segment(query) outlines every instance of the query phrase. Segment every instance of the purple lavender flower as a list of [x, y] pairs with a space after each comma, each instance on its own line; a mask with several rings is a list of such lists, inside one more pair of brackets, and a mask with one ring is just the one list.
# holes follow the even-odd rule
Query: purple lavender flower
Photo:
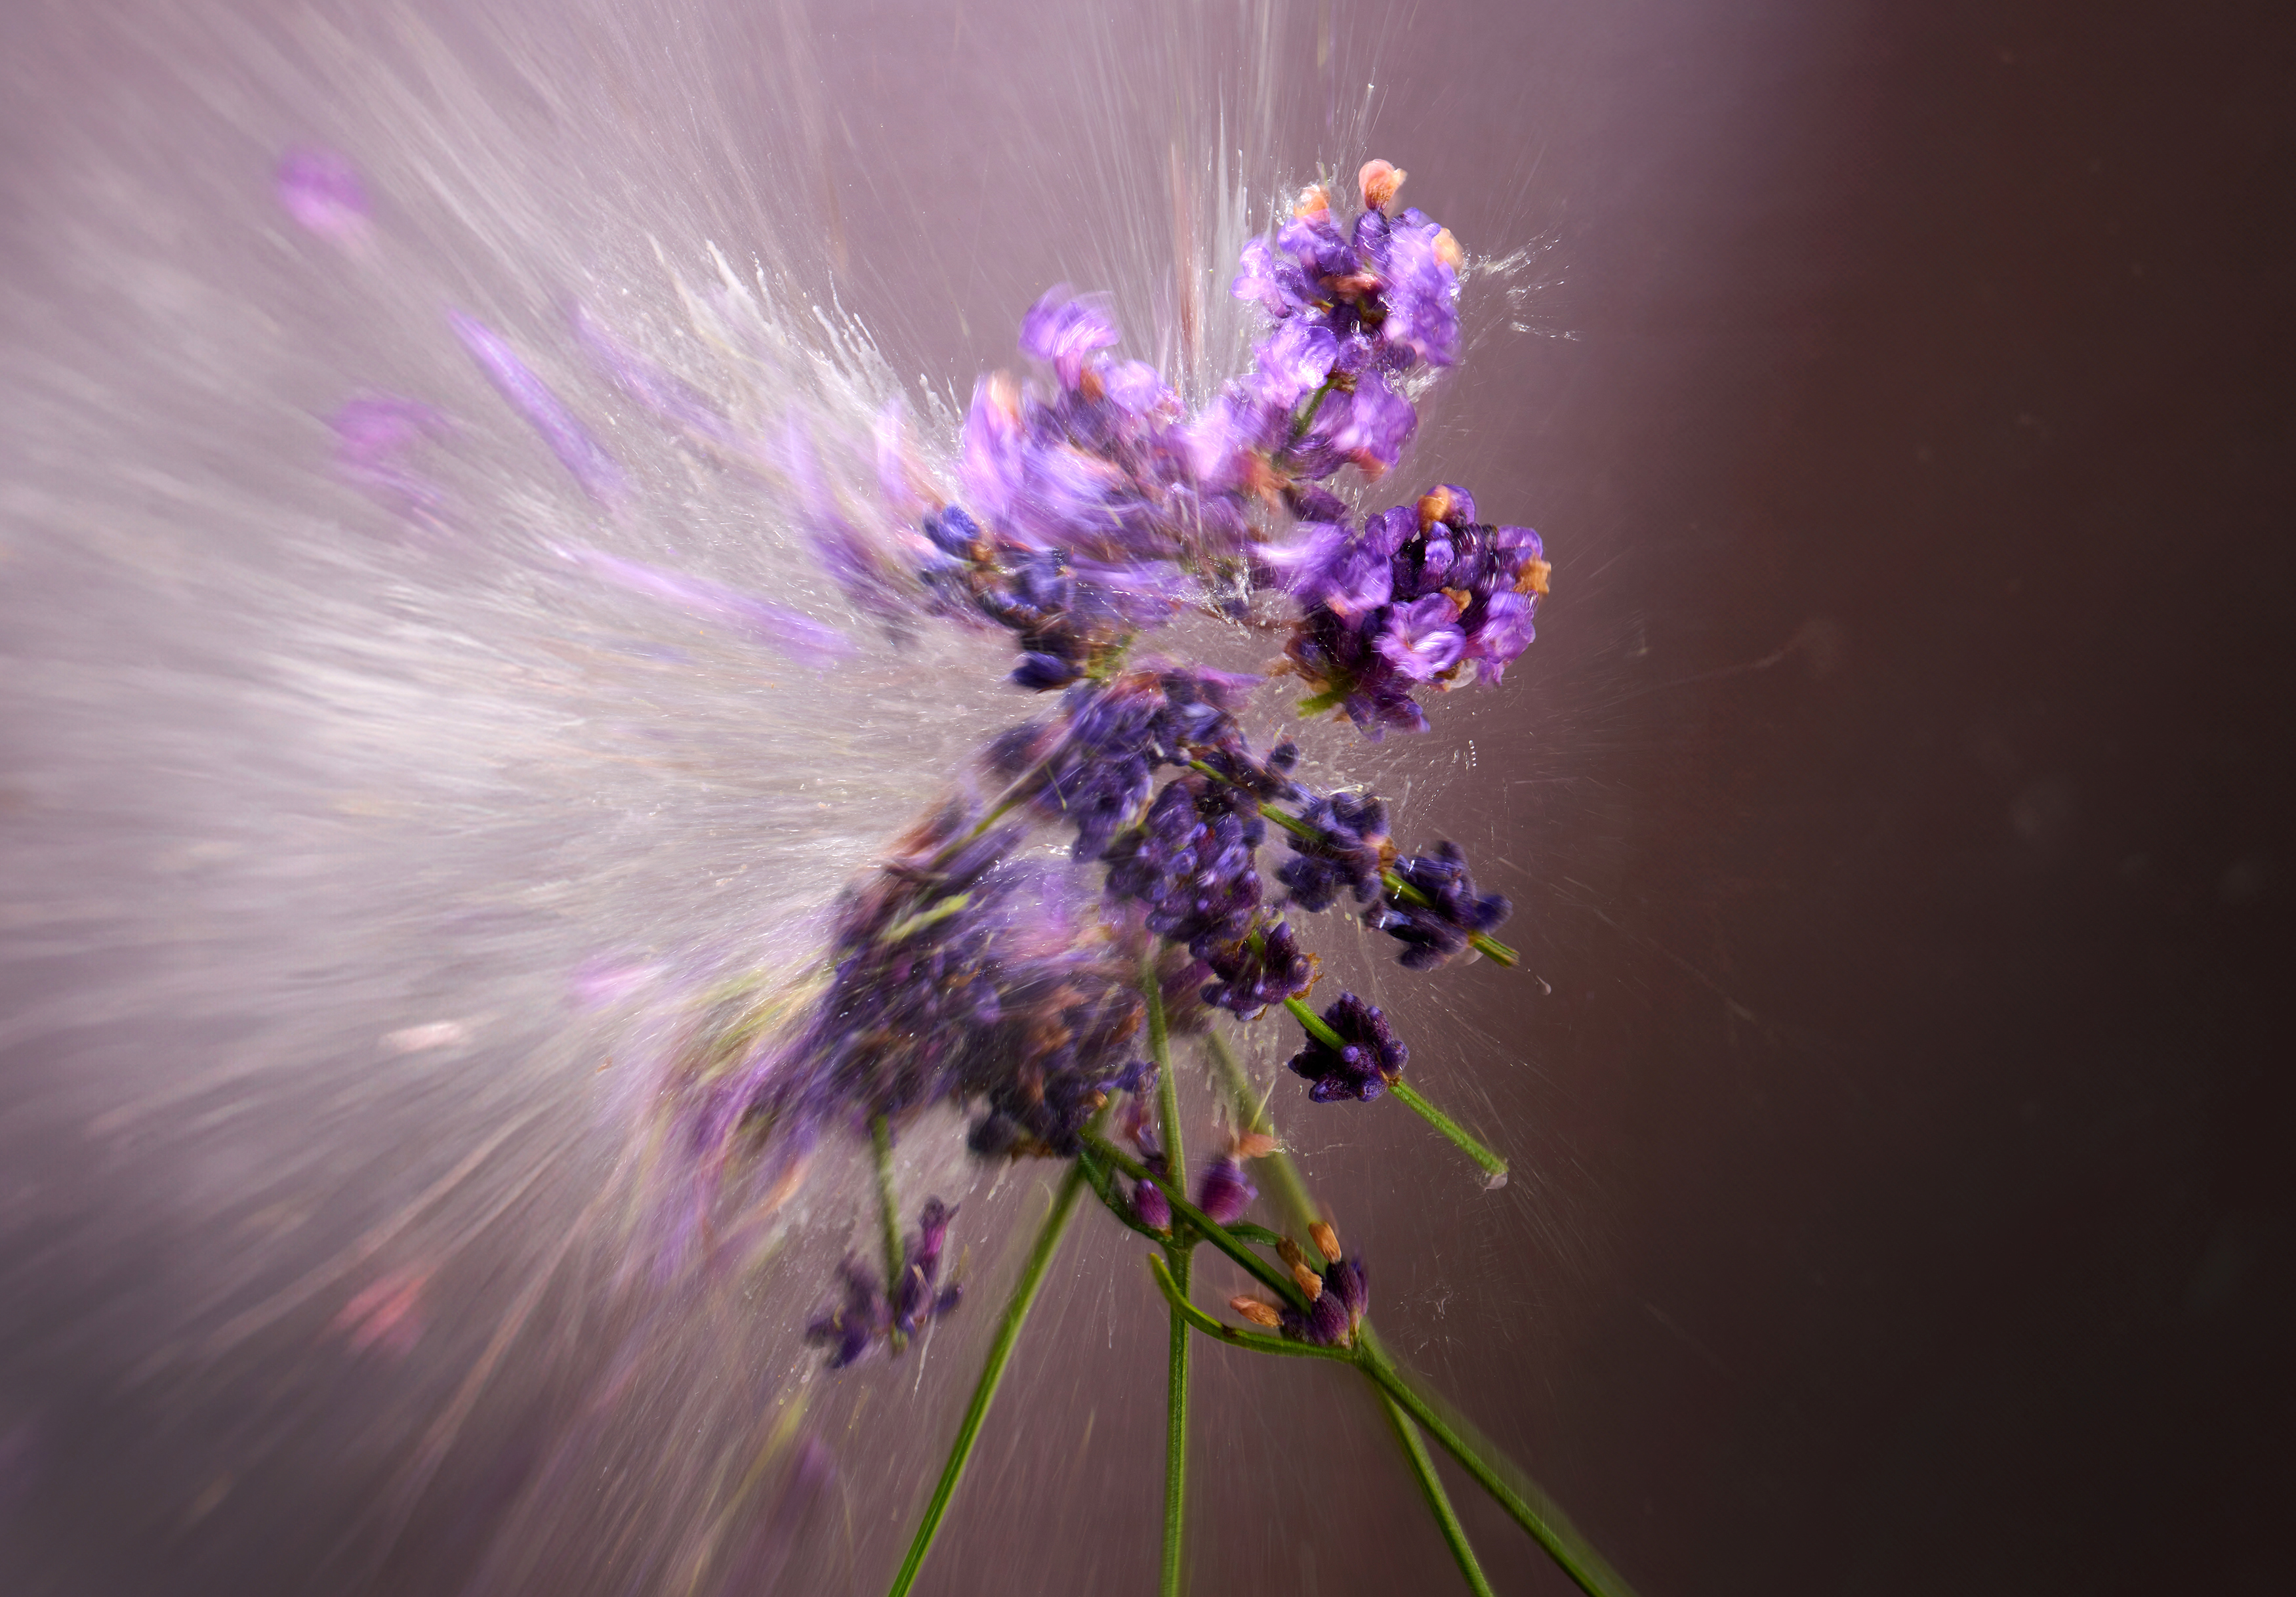
[[535, 429], [587, 495], [603, 503], [615, 503], [627, 497], [630, 486], [619, 465], [558, 397], [517, 355], [496, 333], [458, 309], [448, 316], [454, 332], [500, 395]]
[[1305, 994], [1315, 983], [1317, 966], [1314, 956], [1300, 950], [1289, 923], [1280, 918], [1265, 924], [1234, 943], [1208, 947], [1202, 956], [1215, 980], [1202, 989], [1201, 999], [1207, 1005], [1228, 1010], [1244, 1021], [1253, 1019], [1268, 1005]]
[[1119, 335], [1112, 320], [1098, 304], [1070, 297], [1065, 284], [1046, 292], [1024, 317], [1019, 338], [1023, 351], [1054, 366], [1062, 388], [1074, 391], [1083, 386], [1087, 369], [1096, 364], [1096, 352], [1118, 343]]
[[1196, 1206], [1217, 1224], [1226, 1226], [1242, 1216], [1258, 1192], [1239, 1162], [1232, 1155], [1223, 1153], [1210, 1160], [1200, 1181]]
[[1510, 902], [1503, 895], [1477, 895], [1463, 852], [1453, 842], [1439, 842], [1432, 854], [1398, 860], [1393, 868], [1396, 877], [1431, 901], [1428, 906], [1416, 905], [1392, 890], [1365, 915], [1365, 924], [1374, 930], [1385, 932], [1406, 945], [1399, 961], [1408, 969], [1430, 969], [1467, 948], [1471, 935], [1493, 930], [1511, 914]]
[[[1169, 1202], [1162, 1190], [1154, 1181], [1142, 1181], [1134, 1183], [1130, 1200], [1134, 1216], [1142, 1225], [1153, 1231], [1168, 1233], [1171, 1231], [1173, 1215]], [[1168, 1175], [1168, 1163], [1161, 1152], [1144, 1152], [1144, 1165], [1157, 1177]]]
[[340, 245], [355, 244], [364, 240], [371, 213], [365, 185], [355, 166], [340, 152], [318, 146], [301, 146], [285, 152], [275, 173], [275, 191], [279, 202], [293, 220], [311, 233]]
[[905, 1242], [902, 1276], [890, 1296], [891, 1327], [903, 1337], [914, 1336], [923, 1321], [941, 1318], [958, 1305], [963, 1289], [955, 1284], [935, 1290], [947, 1232], [955, 1210], [935, 1197], [927, 1200], [920, 1214], [919, 1231]]
[[1073, 823], [1078, 831], [1072, 856], [1080, 861], [1102, 856], [1118, 830], [1131, 824], [1146, 801], [1156, 767], [1183, 761], [1197, 750], [1218, 750], [1239, 742], [1230, 707], [1239, 705], [1259, 679], [1205, 670], [1168, 670], [1145, 664], [1101, 685], [1080, 684], [1070, 691], [1066, 735], [1042, 761], [1041, 785], [1030, 801], [1037, 814]]
[[1299, 447], [1303, 457], [1324, 463], [1313, 474], [1323, 475], [1344, 463], [1354, 463], [1374, 480], [1393, 467], [1415, 433], [1418, 421], [1416, 410], [1375, 371], [1359, 375], [1351, 392], [1333, 395], [1320, 407], [1310, 430]]
[[1292, 665], [1318, 693], [1317, 707], [1337, 705], [1374, 740], [1389, 727], [1423, 731], [1425, 714], [1412, 695], [1422, 686], [1456, 687], [1480, 674], [1496, 683], [1532, 639], [1536, 597], [1546, 590], [1549, 572], [1537, 533], [1524, 528], [1491, 526], [1475, 522], [1473, 498], [1464, 489], [1446, 484], [1432, 489], [1414, 506], [1397, 506], [1367, 517], [1359, 531], [1341, 523], [1311, 525], [1292, 544], [1255, 550], [1256, 560], [1288, 587], [1303, 610], [1285, 649]]
[[1242, 939], [1259, 903], [1260, 884], [1252, 852], [1265, 827], [1254, 813], [1248, 821], [1237, 815], [1229, 794], [1234, 790], [1189, 772], [1165, 786], [1139, 827], [1116, 838], [1103, 856], [1109, 862], [1107, 893], [1112, 901], [1135, 901], [1144, 908], [1146, 929], [1204, 956], [1208, 950]]
[[1411, 604], [1391, 607], [1374, 646], [1403, 676], [1414, 682], [1427, 682], [1455, 665], [1466, 651], [1467, 639], [1456, 623], [1461, 608], [1452, 597], [1438, 592]]
[[1341, 1038], [1342, 1046], [1336, 1050], [1310, 1035], [1304, 1049], [1287, 1062], [1290, 1069], [1311, 1083], [1310, 1098], [1318, 1104], [1350, 1099], [1368, 1102], [1382, 1095], [1389, 1082], [1399, 1075], [1408, 1060], [1408, 1047], [1395, 1038], [1381, 1010], [1351, 992], [1343, 992], [1340, 1000], [1323, 1013], [1324, 1023]]
[[822, 1311], [807, 1327], [804, 1338], [809, 1345], [829, 1347], [828, 1368], [840, 1370], [857, 1361], [885, 1331], [890, 1322], [886, 1304], [873, 1274], [849, 1255], [840, 1266], [840, 1275], [843, 1287], [842, 1299]]
[[919, 1231], [905, 1239], [900, 1277], [890, 1294], [882, 1289], [873, 1272], [850, 1255], [840, 1266], [842, 1297], [820, 1313], [808, 1326], [804, 1337], [808, 1344], [830, 1348], [828, 1365], [832, 1371], [851, 1365], [879, 1341], [894, 1347], [917, 1334], [922, 1326], [955, 1310], [962, 1297], [960, 1287], [935, 1289], [953, 1209], [931, 1198], [921, 1212]]
[[1301, 811], [1299, 819], [1314, 830], [1315, 836], [1291, 836], [1293, 856], [1277, 868], [1277, 879], [1290, 890], [1292, 901], [1314, 913], [1330, 908], [1342, 892], [1352, 893], [1358, 902], [1368, 902], [1379, 889], [1382, 871], [1390, 852], [1384, 803], [1371, 795], [1341, 791], [1315, 799]]
[[1460, 252], [1449, 233], [1413, 210], [1389, 227], [1382, 268], [1384, 315], [1379, 328], [1379, 342], [1396, 355], [1442, 366], [1454, 365], [1459, 353], [1460, 328], [1456, 305]]

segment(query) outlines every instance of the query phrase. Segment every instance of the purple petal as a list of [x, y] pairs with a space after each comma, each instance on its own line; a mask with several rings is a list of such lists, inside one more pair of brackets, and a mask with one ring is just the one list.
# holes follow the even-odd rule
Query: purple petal
[[456, 309], [448, 316], [455, 333], [503, 398], [537, 432], [586, 494], [603, 504], [627, 498], [630, 486], [620, 467], [549, 387], [519, 358], [504, 339], [470, 316]]
[[318, 146], [302, 146], [289, 151], [283, 156], [275, 174], [275, 191], [279, 202], [294, 221], [313, 234], [340, 243], [351, 243], [364, 237], [371, 212], [364, 185], [354, 165], [339, 152]]
[[1466, 638], [1456, 622], [1458, 609], [1447, 597], [1437, 594], [1393, 610], [1374, 647], [1404, 676], [1414, 681], [1426, 681], [1456, 663], [1466, 650]]
[[570, 312], [577, 338], [597, 368], [659, 419], [685, 429], [726, 449], [738, 449], [741, 442], [726, 418], [697, 390], [671, 373], [618, 342], [578, 304]]
[[1086, 300], [1070, 298], [1065, 284], [1051, 290], [1024, 315], [1019, 342], [1023, 351], [1053, 366], [1063, 387], [1073, 390], [1079, 386], [1084, 372], [1096, 351], [1114, 345], [1120, 337], [1111, 318], [1098, 306]]
[[556, 552], [578, 567], [631, 591], [647, 595], [729, 625], [774, 646], [801, 665], [824, 670], [855, 653], [854, 644], [825, 624], [719, 584], [579, 546], [559, 547]]
[[405, 458], [418, 444], [450, 436], [454, 428], [443, 411], [424, 402], [394, 395], [367, 395], [347, 401], [328, 420], [336, 436], [335, 464], [343, 478], [395, 510], [408, 513], [433, 511], [443, 499], [443, 492], [431, 480], [410, 468]]

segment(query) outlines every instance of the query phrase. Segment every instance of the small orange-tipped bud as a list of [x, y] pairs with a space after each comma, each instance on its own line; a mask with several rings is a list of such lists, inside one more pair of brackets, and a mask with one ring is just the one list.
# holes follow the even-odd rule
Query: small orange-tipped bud
[[1236, 1157], [1247, 1159], [1265, 1158], [1276, 1151], [1281, 1146], [1275, 1136], [1262, 1132], [1250, 1132], [1238, 1136], [1234, 1145]]
[[1321, 185], [1311, 185], [1302, 190], [1293, 207], [1294, 218], [1303, 220], [1312, 220], [1329, 218], [1331, 202], [1327, 193]]
[[1541, 558], [1534, 558], [1526, 564], [1515, 584], [1515, 592], [1535, 594], [1545, 597], [1548, 592], [1552, 568], [1550, 563]]
[[1268, 1329], [1275, 1329], [1281, 1325], [1281, 1315], [1276, 1308], [1262, 1301], [1244, 1296], [1232, 1297], [1229, 1305], [1232, 1311], [1250, 1322]]
[[1296, 1271], [1301, 1267], [1305, 1259], [1305, 1254], [1296, 1242], [1288, 1237], [1279, 1238], [1275, 1247], [1279, 1256], [1287, 1266]]
[[1472, 601], [1473, 596], [1471, 590], [1458, 588], [1445, 588], [1440, 590], [1444, 596], [1451, 600], [1460, 613], [1464, 613]]
[[1392, 201], [1408, 175], [1384, 160], [1374, 160], [1365, 163], [1359, 170], [1358, 181], [1365, 208], [1371, 210], [1383, 210]]
[[1455, 271], [1458, 271], [1464, 261], [1464, 252], [1456, 239], [1447, 228], [1439, 229], [1432, 243], [1432, 251], [1439, 261]]
[[1322, 1296], [1324, 1284], [1322, 1273], [1311, 1268], [1304, 1261], [1292, 1264], [1292, 1273], [1311, 1304]]
[[1337, 1263], [1341, 1255], [1334, 1229], [1326, 1222], [1317, 1221], [1309, 1227], [1312, 1239], [1327, 1262]]
[[1426, 531], [1438, 523], [1447, 521], [1453, 513], [1456, 506], [1455, 496], [1448, 485], [1439, 485], [1419, 498], [1416, 507], [1420, 531]]

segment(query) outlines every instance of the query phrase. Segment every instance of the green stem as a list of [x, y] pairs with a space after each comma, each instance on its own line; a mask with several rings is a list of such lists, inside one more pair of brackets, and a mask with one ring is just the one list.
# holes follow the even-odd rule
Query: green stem
[[[1633, 1597], [1633, 1592], [1528, 1476], [1432, 1393], [1422, 1392], [1413, 1376], [1389, 1361], [1368, 1321], [1358, 1326], [1354, 1351], [1319, 1348], [1241, 1332], [1198, 1313], [1191, 1320], [1204, 1335], [1262, 1352], [1344, 1358], [1357, 1363], [1383, 1398], [1429, 1430], [1586, 1592], [1595, 1597]], [[1222, 1039], [1209, 1039], [1216, 1070], [1238, 1108], [1239, 1120], [1249, 1117], [1252, 1129], [1272, 1131], [1241, 1065]], [[1280, 1149], [1265, 1161], [1275, 1170], [1278, 1198], [1302, 1230], [1321, 1216], [1293, 1161]], [[1411, 1461], [1415, 1473], [1423, 1468], [1423, 1444]], [[1430, 1496], [1440, 1523], [1444, 1512]]]
[[1428, 1456], [1428, 1445], [1419, 1437], [1419, 1428], [1387, 1393], [1380, 1393], [1380, 1408], [1387, 1412], [1387, 1422], [1396, 1429], [1396, 1441], [1403, 1444], [1403, 1455], [1412, 1466], [1412, 1476], [1419, 1484], [1419, 1495], [1428, 1500], [1428, 1507], [1458, 1564], [1458, 1572], [1467, 1578], [1467, 1589], [1477, 1597], [1491, 1597], [1490, 1582], [1483, 1578], [1483, 1566], [1474, 1560], [1474, 1548], [1467, 1540], [1467, 1531], [1451, 1509], [1451, 1501], [1442, 1488], [1442, 1478], [1435, 1474], [1435, 1460]]
[[1450, 1453], [1500, 1506], [1520, 1524], [1588, 1597], [1633, 1597], [1633, 1591], [1538, 1488], [1469, 1427], [1397, 1369], [1365, 1324], [1358, 1332], [1355, 1362], [1371, 1381]]
[[1170, 1065], [1167, 1020], [1161, 998], [1160, 986], [1152, 955], [1144, 969], [1140, 984], [1145, 1000], [1149, 1031], [1149, 1054], [1158, 1071], [1158, 1105], [1160, 1132], [1167, 1168], [1177, 1181], [1185, 1183], [1185, 1165], [1175, 1075]]
[[1085, 1183], [1081, 1168], [1072, 1165], [1059, 1188], [1008, 1303], [943, 1470], [903, 1562], [889, 1591], [889, 1597], [905, 1597], [914, 1583], [964, 1471], [1019, 1336]]
[[1471, 1545], [1443, 1487], [1417, 1427], [1390, 1396], [1381, 1391], [1382, 1404], [1429, 1507], [1471, 1591], [1478, 1597], [1493, 1597], [1492, 1591], [1480, 1567]]
[[1327, 377], [1308, 399], [1300, 414], [1294, 420], [1285, 447], [1286, 452], [1307, 433], [1325, 399], [1337, 387], [1338, 375]]
[[1176, 1312], [1199, 1332], [1226, 1344], [1251, 1351], [1278, 1355], [1316, 1358], [1348, 1362], [1355, 1362], [1355, 1355], [1349, 1350], [1325, 1347], [1251, 1332], [1221, 1322], [1184, 1297], [1161, 1257], [1151, 1254], [1148, 1260], [1153, 1278]]
[[1482, 1167], [1490, 1178], [1488, 1185], [1494, 1188], [1505, 1184], [1509, 1169], [1505, 1160], [1471, 1135], [1455, 1121], [1423, 1098], [1406, 1080], [1398, 1077], [1388, 1083], [1392, 1095], [1434, 1127]]
[[[1208, 1033], [1205, 1044], [1216, 1074], [1233, 1101], [1239, 1124], [1252, 1131], [1275, 1134], [1265, 1104], [1257, 1098], [1243, 1067], [1222, 1036]], [[1296, 1165], [1286, 1152], [1280, 1148], [1255, 1163], [1267, 1170], [1277, 1205], [1288, 1223], [1303, 1235], [1321, 1215]]]
[[[1188, 1322], [1185, 1311], [1191, 1272], [1191, 1243], [1177, 1242], [1165, 1247], [1175, 1289], [1169, 1325], [1167, 1442], [1163, 1534], [1160, 1589], [1161, 1597], [1178, 1597], [1182, 1584], [1186, 1489], [1188, 1395]], [[1160, 1125], [1167, 1169], [1177, 1183], [1185, 1185], [1186, 1169], [1175, 1073], [1171, 1065], [1168, 1027], [1155, 959], [1152, 953], [1144, 964], [1140, 983], [1147, 1010], [1150, 1056], [1157, 1069]]]
[[[904, 1255], [901, 1241], [898, 1201], [892, 1160], [892, 1143], [889, 1121], [884, 1115], [873, 1116], [871, 1126], [882, 1236], [886, 1290], [889, 1302], [896, 1298], [899, 1290]], [[897, 1350], [902, 1341], [897, 1330], [894, 1340]]]
[[1306, 1300], [1299, 1285], [1287, 1272], [1279, 1271], [1188, 1201], [1177, 1185], [1156, 1174], [1103, 1140], [1087, 1132], [1084, 1144], [1095, 1158], [1112, 1166], [1136, 1181], [1148, 1181], [1163, 1192], [1177, 1221], [1183, 1221], [1293, 1306], [1305, 1309]]
[[1168, 1412], [1164, 1519], [1160, 1592], [1162, 1597], [1179, 1597], [1183, 1576], [1183, 1542], [1186, 1499], [1189, 1324], [1185, 1312], [1190, 1271], [1190, 1255], [1186, 1247], [1167, 1247], [1172, 1288], [1168, 1370]]
[[1345, 1050], [1349, 1045], [1301, 999], [1292, 997], [1283, 1000], [1284, 1006], [1300, 1022], [1311, 1038], [1335, 1051]]

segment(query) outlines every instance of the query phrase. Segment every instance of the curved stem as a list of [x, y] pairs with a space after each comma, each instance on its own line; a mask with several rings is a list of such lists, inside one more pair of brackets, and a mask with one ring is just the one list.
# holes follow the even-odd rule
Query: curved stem
[[1557, 1507], [1528, 1478], [1465, 1423], [1397, 1369], [1365, 1324], [1358, 1334], [1355, 1361], [1364, 1374], [1459, 1462], [1484, 1490], [1520, 1524], [1588, 1597], [1634, 1597], [1632, 1589], [1585, 1540]]
[[1421, 1095], [1406, 1080], [1399, 1077], [1388, 1083], [1392, 1095], [1452, 1141], [1487, 1172], [1493, 1188], [1504, 1184], [1509, 1172], [1505, 1160], [1468, 1133], [1464, 1129]]
[[1167, 1020], [1152, 954], [1144, 967], [1141, 986], [1146, 1006], [1149, 1032], [1149, 1054], [1158, 1071], [1159, 1129], [1167, 1167], [1176, 1181], [1185, 1184], [1186, 1168], [1177, 1097], [1177, 1082], [1170, 1064]]
[[1478, 1597], [1494, 1597], [1490, 1587], [1480, 1569], [1471, 1545], [1443, 1487], [1415, 1424], [1384, 1391], [1380, 1392], [1381, 1402], [1423, 1496], [1471, 1591]]
[[1148, 1260], [1153, 1278], [1176, 1312], [1200, 1333], [1226, 1344], [1254, 1352], [1278, 1355], [1316, 1358], [1347, 1362], [1355, 1362], [1355, 1354], [1346, 1349], [1332, 1348], [1249, 1332], [1218, 1321], [1185, 1298], [1161, 1257], [1151, 1254]]
[[889, 1591], [889, 1597], [905, 1597], [914, 1585], [966, 1465], [1013, 1348], [1084, 1185], [1082, 1168], [1072, 1164], [1058, 1190], [1013, 1292], [947, 1459], [903, 1562]]
[[1155, 1174], [1102, 1139], [1087, 1134], [1085, 1142], [1094, 1157], [1118, 1169], [1136, 1181], [1148, 1181], [1163, 1192], [1177, 1220], [1183, 1221], [1295, 1307], [1305, 1308], [1306, 1301], [1300, 1287], [1288, 1272], [1277, 1270], [1189, 1202], [1175, 1184]]

